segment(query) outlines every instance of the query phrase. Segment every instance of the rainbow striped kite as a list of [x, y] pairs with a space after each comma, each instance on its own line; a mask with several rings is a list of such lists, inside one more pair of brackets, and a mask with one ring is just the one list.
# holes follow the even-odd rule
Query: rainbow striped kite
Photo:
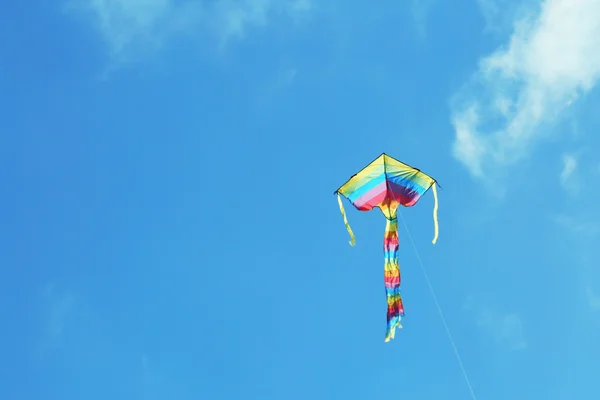
[[438, 227], [437, 214], [438, 203], [436, 186], [437, 181], [419, 170], [401, 162], [384, 153], [352, 177], [333, 193], [338, 195], [338, 203], [343, 216], [346, 227], [351, 238], [350, 244], [354, 247], [355, 237], [348, 223], [340, 195], [345, 196], [359, 211], [369, 211], [376, 207], [380, 209], [386, 218], [386, 228], [384, 238], [384, 277], [387, 301], [388, 304], [386, 342], [394, 338], [396, 327], [401, 328], [400, 320], [404, 315], [404, 309], [400, 291], [400, 270], [398, 260], [399, 241], [398, 237], [397, 210], [400, 205], [407, 207], [414, 206], [418, 201], [429, 189], [433, 187], [434, 201], [434, 209], [433, 213], [435, 234], [432, 243], [436, 243], [438, 235]]

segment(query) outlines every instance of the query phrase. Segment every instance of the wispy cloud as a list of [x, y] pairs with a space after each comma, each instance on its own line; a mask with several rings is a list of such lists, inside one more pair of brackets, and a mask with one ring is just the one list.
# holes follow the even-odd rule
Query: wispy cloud
[[466, 166], [474, 176], [481, 177], [495, 167], [514, 163], [526, 155], [534, 142], [544, 136], [549, 128], [578, 97], [596, 87], [600, 74], [600, 0], [544, 0], [537, 13], [535, 7], [528, 13], [523, 12], [514, 25], [514, 30], [507, 44], [480, 60], [479, 69], [471, 81], [453, 100], [452, 122], [455, 128], [455, 139], [452, 150], [455, 157]]
[[598, 240], [600, 236], [600, 214], [595, 209], [586, 212], [576, 211], [570, 211], [570, 215], [561, 214], [552, 218], [561, 230], [558, 233], [567, 243], [571, 251], [571, 256], [570, 268], [575, 271], [581, 277], [580, 285], [580, 289], [585, 295], [584, 300], [592, 310], [600, 311], [600, 294], [592, 288], [600, 282], [598, 279], [600, 277], [598, 267], [600, 260], [600, 253], [598, 250]]
[[43, 353], [52, 350], [57, 344], [66, 329], [68, 318], [74, 307], [75, 299], [73, 295], [69, 293], [58, 290], [55, 284], [51, 283], [46, 286], [42, 294], [42, 328], [41, 337], [38, 350]]
[[588, 302], [591, 308], [594, 310], [600, 311], [600, 296], [599, 296], [592, 291], [592, 290], [588, 288], [587, 290], [587, 294]]
[[140, 364], [142, 379], [142, 384], [144, 385], [150, 382], [152, 377], [151, 375], [150, 360], [148, 355], [146, 354], [142, 354], [140, 358]]
[[511, 349], [516, 350], [526, 349], [527, 345], [524, 336], [522, 319], [514, 313], [505, 313], [507, 314], [495, 313], [486, 309], [480, 315], [477, 322], [479, 327], [490, 332], [497, 342], [505, 345]]
[[596, 222], [599, 221], [598, 216], [588, 213], [588, 215], [583, 215], [578, 217], [571, 215], [560, 214], [554, 217], [554, 222], [564, 229], [568, 230], [570, 234], [577, 234], [580, 239], [594, 239], [594, 237], [600, 233], [600, 223]]
[[508, 312], [500, 312], [488, 306], [476, 303], [472, 297], [469, 297], [465, 305], [465, 309], [473, 312], [476, 320], [477, 326], [487, 334], [491, 336], [497, 344], [504, 346], [512, 350], [522, 350], [528, 347], [525, 339], [523, 323], [521, 319], [516, 313]]
[[255, 101], [256, 111], [266, 118], [271, 118], [274, 104], [280, 99], [280, 95], [293, 86], [299, 71], [291, 65], [286, 65], [278, 69], [264, 84], [258, 92]]
[[49, 284], [44, 291], [44, 297], [46, 302], [45, 325], [45, 329], [47, 334], [53, 338], [62, 334], [66, 323], [66, 318], [74, 303], [74, 298], [71, 294], [58, 292], [53, 284]]
[[427, 36], [427, 19], [430, 11], [434, 4], [435, 0], [413, 0], [411, 6], [411, 11], [417, 33], [423, 38]]
[[577, 160], [574, 155], [569, 154], [565, 154], [563, 157], [563, 166], [562, 170], [560, 174], [560, 178], [561, 184], [565, 185], [571, 177], [575, 171], [577, 167]]
[[497, 30], [499, 26], [498, 22], [500, 19], [501, 11], [507, 6], [508, 0], [476, 0], [479, 7], [486, 23], [485, 29], [489, 31], [491, 30], [493, 31]]
[[272, 16], [284, 16], [296, 22], [312, 9], [311, 0], [169, 0], [67, 0], [67, 10], [78, 17], [82, 17], [91, 22], [98, 31], [107, 45], [112, 56], [120, 63], [131, 61], [142, 55], [154, 53], [162, 47], [167, 41], [180, 34], [202, 35], [203, 34], [216, 35], [218, 43], [222, 45], [233, 39], [241, 39], [251, 28], [265, 28]]
[[576, 170], [578, 165], [578, 161], [575, 155], [571, 154], [564, 154], [562, 158], [562, 169], [559, 176], [560, 183], [565, 190], [573, 194], [577, 193], [578, 187], [578, 180], [574, 174]]
[[521, 16], [525, 15], [538, 5], [540, 1], [534, 0], [524, 0], [517, 2], [509, 0], [476, 0], [478, 6], [484, 19], [485, 23], [484, 32], [498, 35], [510, 30], [514, 21]]

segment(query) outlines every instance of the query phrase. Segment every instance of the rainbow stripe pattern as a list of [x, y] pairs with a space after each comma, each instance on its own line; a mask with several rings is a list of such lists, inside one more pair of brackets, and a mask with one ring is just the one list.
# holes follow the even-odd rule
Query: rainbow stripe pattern
[[396, 327], [401, 328], [400, 320], [404, 315], [404, 309], [402, 299], [400, 292], [400, 270], [398, 260], [398, 256], [399, 244], [397, 218], [392, 219], [386, 219], [386, 227], [384, 239], [384, 278], [387, 302], [387, 329], [385, 341], [387, 342], [394, 337]]
[[402, 328], [400, 322], [404, 314], [404, 309], [400, 289], [401, 278], [398, 260], [399, 240], [398, 231], [397, 210], [400, 205], [407, 207], [414, 206], [429, 189], [433, 187], [434, 199], [434, 225], [435, 233], [432, 243], [436, 243], [438, 234], [436, 181], [419, 170], [397, 160], [384, 153], [352, 177], [334, 193], [338, 195], [338, 203], [343, 216], [346, 227], [351, 237], [351, 245], [355, 245], [355, 237], [349, 225], [340, 195], [348, 199], [357, 210], [368, 211], [378, 207], [386, 218], [386, 227], [384, 237], [384, 280], [388, 307], [387, 312], [387, 321], [386, 342], [394, 338], [396, 328]]

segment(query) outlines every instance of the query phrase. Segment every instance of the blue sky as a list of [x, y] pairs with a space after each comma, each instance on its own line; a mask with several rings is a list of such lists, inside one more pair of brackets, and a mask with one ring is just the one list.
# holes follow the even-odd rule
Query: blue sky
[[600, 311], [600, 210], [600, 160], [598, 156], [600, 53], [600, 0], [557, 0], [514, 2], [504, 0], [371, 2], [303, 0], [61, 0], [56, 2], [7, 2], [0, 13], [1, 177], [3, 182], [0, 269], [0, 317], [4, 323], [0, 345], [0, 398], [25, 400], [300, 399], [467, 399], [471, 397], [407, 234], [401, 229], [400, 259], [406, 316], [395, 340], [385, 344], [385, 303], [382, 244], [385, 221], [380, 212], [361, 213], [344, 203], [358, 244], [351, 248], [333, 191], [383, 151], [421, 169], [440, 181], [440, 239], [433, 247], [432, 195], [403, 212], [478, 399], [598, 399]]

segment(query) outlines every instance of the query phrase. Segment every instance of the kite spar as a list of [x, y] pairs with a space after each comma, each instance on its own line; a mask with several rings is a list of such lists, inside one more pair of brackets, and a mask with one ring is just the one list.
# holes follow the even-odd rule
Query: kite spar
[[388, 307], [387, 312], [387, 321], [386, 342], [394, 338], [396, 327], [401, 328], [400, 320], [404, 315], [404, 309], [400, 289], [401, 280], [398, 259], [399, 242], [397, 212], [400, 205], [407, 207], [414, 206], [431, 187], [434, 195], [434, 237], [431, 243], [436, 244], [438, 236], [438, 222], [437, 217], [438, 203], [436, 186], [437, 182], [431, 177], [422, 172], [383, 153], [376, 159], [352, 177], [333, 193], [338, 195], [338, 202], [346, 227], [351, 238], [350, 245], [355, 245], [355, 237], [348, 223], [341, 196], [347, 198], [355, 208], [361, 211], [368, 211], [378, 207], [386, 218], [386, 227], [384, 237], [384, 280]]

